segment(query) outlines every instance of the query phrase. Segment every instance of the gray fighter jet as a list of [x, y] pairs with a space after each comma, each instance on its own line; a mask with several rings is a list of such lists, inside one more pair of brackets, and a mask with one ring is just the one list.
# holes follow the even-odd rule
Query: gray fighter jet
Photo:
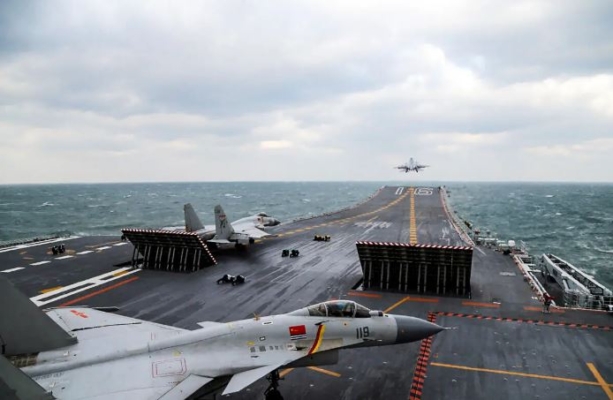
[[407, 173], [410, 171], [414, 171], [417, 173], [422, 169], [429, 167], [429, 165], [425, 165], [421, 164], [418, 162], [413, 160], [411, 157], [409, 163], [406, 163], [402, 165], [393, 168], [395, 168]]
[[166, 230], [197, 233], [204, 241], [221, 245], [226, 244], [247, 245], [262, 237], [270, 235], [261, 228], [279, 225], [279, 221], [263, 212], [248, 217], [242, 218], [231, 223], [227, 219], [227, 217], [221, 205], [214, 206], [215, 224], [215, 228], [208, 228], [204, 226], [190, 203], [184, 204], [185, 227], [167, 227], [161, 229]]
[[341, 300], [325, 302], [284, 314], [223, 323], [200, 322], [201, 329], [191, 331], [113, 314], [100, 309], [77, 307], [58, 308], [42, 311], [16, 289], [4, 278], [0, 278], [0, 304], [11, 305], [2, 309], [3, 316], [0, 320], [0, 334], [4, 356], [0, 357], [0, 398], [117, 399], [164, 399], [209, 398], [217, 393], [227, 394], [240, 391], [265, 376], [272, 382], [265, 393], [266, 399], [283, 399], [278, 389], [279, 369], [333, 364], [337, 362], [339, 349], [399, 344], [417, 341], [440, 332], [444, 328], [421, 319], [370, 310], [352, 301]]

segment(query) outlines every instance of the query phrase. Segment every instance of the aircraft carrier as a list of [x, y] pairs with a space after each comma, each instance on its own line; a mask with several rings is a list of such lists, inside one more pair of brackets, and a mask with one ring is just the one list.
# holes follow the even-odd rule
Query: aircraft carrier
[[[403, 345], [343, 350], [338, 365], [283, 370], [280, 390], [286, 399], [613, 399], [613, 317], [603, 312], [552, 308], [549, 314], [543, 313], [541, 301], [512, 257], [484, 246], [474, 246], [450, 213], [444, 189], [421, 187], [384, 187], [364, 202], [349, 209], [283, 224], [267, 230], [273, 234], [244, 249], [214, 252], [210, 257], [211, 265], [190, 273], [172, 272], [132, 267], [139, 259], [132, 244], [117, 237], [82, 237], [64, 241], [66, 252], [53, 256], [48, 247], [61, 242], [47, 242], [0, 250], [0, 271], [41, 308], [78, 305], [119, 307], [118, 314], [194, 330], [201, 321], [226, 322], [260, 315], [279, 314], [330, 299], [352, 299], [372, 309], [425, 318], [449, 329], [421, 342]], [[263, 378], [243, 391], [223, 398], [259, 399], [269, 383]], [[244, 275], [248, 282], [238, 286], [215, 284], [223, 274]], [[281, 257], [284, 249], [299, 249], [299, 257]], [[331, 241], [313, 241], [315, 234], [330, 235]]]

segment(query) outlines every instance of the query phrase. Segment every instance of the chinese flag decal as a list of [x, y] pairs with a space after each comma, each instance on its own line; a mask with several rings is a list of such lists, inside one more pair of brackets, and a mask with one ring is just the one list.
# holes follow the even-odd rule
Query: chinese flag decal
[[303, 335], [307, 334], [306, 333], [306, 326], [304, 325], [299, 325], [297, 326], [290, 326], [289, 329], [290, 336]]

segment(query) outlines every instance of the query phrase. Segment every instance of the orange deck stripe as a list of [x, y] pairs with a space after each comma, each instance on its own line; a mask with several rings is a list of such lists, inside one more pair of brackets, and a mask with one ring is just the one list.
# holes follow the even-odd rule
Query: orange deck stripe
[[80, 302], [95, 296], [101, 294], [129, 283], [139, 279], [138, 277], [132, 277], [132, 278], [122, 281], [118, 283], [102, 289], [88, 294], [66, 302], [59, 305], [59, 307], [69, 306]]
[[463, 300], [462, 305], [467, 306], [483, 307], [488, 308], [500, 308], [500, 306], [499, 304], [489, 303], [475, 302], [469, 301], [464, 301]]
[[[541, 312], [543, 311], [543, 307], [526, 306], [525, 305], [524, 310], [531, 311], [536, 311]], [[550, 310], [550, 312], [555, 313], [564, 313], [564, 311], [562, 310], [551, 307]]]
[[411, 302], [435, 303], [438, 303], [440, 299], [430, 298], [413, 297], [409, 297], [405, 300]]
[[370, 293], [360, 292], [351, 291], [347, 293], [350, 296], [356, 296], [372, 298], [381, 298], [382, 296], [383, 295]]
[[312, 370], [318, 372], [331, 376], [336, 377], [341, 377], [341, 374], [334, 371], [328, 370], [323, 368], [312, 366], [308, 367], [307, 368]]

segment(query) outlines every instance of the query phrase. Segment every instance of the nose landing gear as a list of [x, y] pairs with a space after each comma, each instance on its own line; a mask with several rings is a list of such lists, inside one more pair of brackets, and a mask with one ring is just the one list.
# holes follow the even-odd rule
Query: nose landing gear
[[279, 380], [283, 379], [279, 375], [279, 370], [274, 370], [265, 378], [271, 383], [264, 393], [265, 400], [284, 400], [281, 394], [278, 389], [279, 385]]

